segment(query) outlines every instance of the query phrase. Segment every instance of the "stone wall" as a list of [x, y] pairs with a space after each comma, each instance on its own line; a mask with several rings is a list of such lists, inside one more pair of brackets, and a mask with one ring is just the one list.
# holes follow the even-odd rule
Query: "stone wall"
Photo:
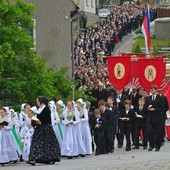
[[155, 22], [155, 35], [157, 39], [170, 39], [170, 17], [168, 18], [161, 19], [163, 18], [160, 19], [156, 19]]

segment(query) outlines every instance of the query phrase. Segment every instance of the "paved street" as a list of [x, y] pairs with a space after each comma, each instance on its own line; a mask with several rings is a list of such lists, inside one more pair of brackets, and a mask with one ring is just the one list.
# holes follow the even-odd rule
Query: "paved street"
[[131, 52], [132, 50], [134, 40], [133, 39], [134, 32], [130, 34], [129, 34], [124, 37], [123, 38], [122, 42], [119, 42], [115, 49], [114, 53], [115, 55], [121, 52]]
[[169, 170], [170, 168], [170, 142], [167, 141], [165, 145], [163, 146], [159, 152], [155, 152], [154, 150], [150, 152], [142, 148], [139, 150], [134, 150], [127, 152], [126, 153], [125, 148], [121, 148], [121, 149], [116, 148], [114, 153], [109, 153], [111, 154], [97, 156], [91, 155], [92, 156], [87, 156], [84, 158], [75, 158], [71, 160], [65, 159], [67, 158], [62, 158], [61, 162], [54, 165], [49, 165], [37, 164], [36, 166], [32, 166], [25, 163], [20, 163], [13, 165], [6, 165], [3, 167], [1, 167], [1, 169], [8, 170], [30, 170], [28, 169], [37, 170], [89, 170], [117, 170], [115, 169], [124, 170], [156, 170], [154, 169]]

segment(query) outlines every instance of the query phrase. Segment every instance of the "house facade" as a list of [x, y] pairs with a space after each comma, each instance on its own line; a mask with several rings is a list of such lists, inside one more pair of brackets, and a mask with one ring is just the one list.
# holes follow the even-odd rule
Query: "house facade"
[[36, 37], [34, 34], [34, 37], [36, 41], [36, 53], [40, 55], [45, 57], [47, 60], [48, 66], [55, 69], [58, 69], [62, 67], [67, 67], [69, 68], [69, 72], [70, 74], [72, 69], [71, 50], [72, 43], [71, 40], [72, 40], [71, 35], [71, 16], [70, 12], [72, 11], [76, 11], [77, 7], [76, 6], [72, 0], [26, 0], [27, 2], [32, 3], [35, 7], [34, 21], [35, 21], [35, 31]]
[[79, 7], [79, 11], [84, 11], [86, 13], [87, 17], [87, 26], [93, 24], [100, 19], [98, 18], [97, 13], [98, 0], [74, 0], [75, 4]]

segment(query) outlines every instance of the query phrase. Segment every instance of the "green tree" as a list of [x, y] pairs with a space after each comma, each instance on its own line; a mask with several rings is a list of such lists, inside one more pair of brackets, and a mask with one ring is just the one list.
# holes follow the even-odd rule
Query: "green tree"
[[23, 75], [23, 71], [20, 67], [20, 62], [23, 58], [27, 58], [28, 53], [31, 53], [30, 49], [33, 45], [33, 39], [28, 33], [26, 29], [27, 28], [32, 26], [32, 16], [34, 9], [33, 5], [26, 3], [23, 1], [19, 0], [14, 3], [11, 3], [7, 0], [0, 0], [0, 36], [1, 34], [0, 43], [0, 90], [1, 88], [0, 95], [0, 99], [2, 104], [11, 105], [16, 104], [16, 102], [20, 102], [21, 100], [25, 100], [25, 97], [21, 90], [24, 83], [26, 81]]
[[[0, 43], [0, 105], [5, 106], [11, 106], [19, 108], [20, 104], [23, 102], [28, 102], [32, 104], [30, 105], [35, 105], [35, 100], [38, 95], [44, 95], [51, 99], [54, 97], [58, 99], [62, 99], [66, 101], [72, 99], [72, 82], [68, 79], [67, 74], [67, 68], [62, 68], [58, 70], [47, 69], [45, 58], [34, 53], [31, 49], [33, 46], [33, 41], [32, 37], [28, 34], [28, 28], [33, 27], [32, 16], [34, 11], [34, 7], [33, 5], [22, 0], [18, 0], [12, 3], [7, 0], [0, 0], [0, 36], [1, 34]], [[78, 91], [78, 89], [75, 93], [75, 99], [82, 97], [87, 97], [83, 91]]]

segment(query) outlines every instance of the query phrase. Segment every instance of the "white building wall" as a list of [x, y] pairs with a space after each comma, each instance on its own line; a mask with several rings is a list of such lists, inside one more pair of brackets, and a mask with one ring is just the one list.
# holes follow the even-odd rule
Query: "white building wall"
[[88, 13], [96, 14], [96, 0], [79, 0], [78, 5], [80, 9], [81, 10], [82, 10]]

